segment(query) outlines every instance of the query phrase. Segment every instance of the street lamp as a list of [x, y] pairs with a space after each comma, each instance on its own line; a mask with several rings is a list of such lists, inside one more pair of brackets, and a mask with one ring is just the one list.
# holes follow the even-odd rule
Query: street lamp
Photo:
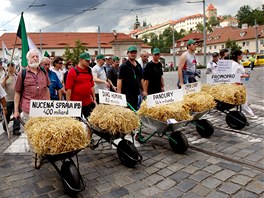
[[173, 36], [172, 34], [173, 38], [173, 64], [175, 68], [176, 71], [176, 61], [175, 48], [175, 42], [174, 29], [174, 25], [176, 25], [172, 22], [173, 23], [172, 26], [172, 32]]
[[187, 1], [187, 3], [198, 3], [202, 2], [203, 4], [203, 13], [204, 17], [203, 20], [203, 24], [204, 28], [203, 29], [203, 38], [204, 54], [204, 66], [206, 66], [206, 23], [205, 8], [205, 0], [199, 0], [201, 1], [197, 1], [191, 2], [192, 1]]

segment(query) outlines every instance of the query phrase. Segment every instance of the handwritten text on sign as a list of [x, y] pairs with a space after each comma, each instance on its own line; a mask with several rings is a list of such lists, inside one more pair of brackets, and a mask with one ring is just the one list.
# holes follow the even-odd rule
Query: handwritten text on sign
[[147, 105], [148, 107], [152, 107], [156, 105], [162, 104], [173, 103], [171, 102], [182, 101], [183, 99], [183, 90], [181, 89], [176, 89], [178, 90], [174, 90], [165, 92], [161, 92], [156, 94], [148, 95], [147, 98]]
[[232, 60], [219, 60], [217, 64], [218, 65], [217, 68], [217, 73], [229, 73], [229, 74], [233, 73], [232, 70]]
[[184, 94], [199, 92], [201, 91], [201, 84], [200, 82], [196, 82], [194, 83], [186, 84], [182, 86], [183, 88]]
[[102, 103], [115, 105], [124, 106], [126, 107], [127, 105], [126, 96], [123, 94], [112, 92], [104, 90], [100, 90], [99, 88], [99, 102]]
[[211, 75], [207, 75], [207, 83], [209, 84], [226, 83], [238, 83], [236, 82], [240, 83], [241, 81], [241, 74], [209, 74]]
[[44, 116], [66, 116], [79, 117], [81, 116], [82, 102], [80, 101], [61, 101], [43, 100], [31, 100], [30, 103], [30, 109], [29, 116], [33, 117]]

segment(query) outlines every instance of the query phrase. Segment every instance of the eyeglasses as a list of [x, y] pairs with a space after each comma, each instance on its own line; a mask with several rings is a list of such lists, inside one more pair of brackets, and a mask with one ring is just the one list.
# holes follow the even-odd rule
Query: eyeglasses
[[68, 64], [68, 66], [73, 66], [73, 64]]

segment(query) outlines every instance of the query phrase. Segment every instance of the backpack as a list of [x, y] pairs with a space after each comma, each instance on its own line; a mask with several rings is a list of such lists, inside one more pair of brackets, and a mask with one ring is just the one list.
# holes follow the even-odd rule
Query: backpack
[[91, 81], [92, 83], [93, 79], [92, 71], [90, 67], [88, 67], [88, 72], [81, 72], [75, 67], [73, 67], [76, 73], [76, 78], [80, 73], [85, 74], [91, 74], [92, 78], [91, 77]]

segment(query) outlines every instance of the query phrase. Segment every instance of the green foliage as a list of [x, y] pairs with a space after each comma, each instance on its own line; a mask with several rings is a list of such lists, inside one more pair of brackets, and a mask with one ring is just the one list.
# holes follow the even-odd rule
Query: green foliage
[[66, 62], [70, 60], [74, 62], [74, 64], [78, 64], [79, 60], [79, 58], [80, 54], [84, 52], [86, 49], [86, 47], [82, 45], [80, 40], [78, 40], [75, 42], [75, 46], [76, 47], [72, 48], [71, 49], [69, 45], [65, 47], [65, 51], [63, 55], [64, 58]]
[[[142, 40], [144, 40], [145, 43], [153, 47], [153, 48], [157, 47], [160, 48], [161, 52], [164, 53], [169, 53], [170, 51], [170, 49], [173, 44], [173, 31], [171, 27], [169, 27], [165, 29], [162, 34], [158, 35], [154, 34], [156, 33], [151, 33], [143, 35]], [[176, 41], [184, 36], [183, 32], [185, 31], [181, 30], [180, 32], [174, 31], [174, 37]]]
[[264, 23], [264, 5], [262, 5], [262, 9], [260, 8], [252, 9], [250, 6], [246, 5], [245, 5], [241, 7], [240, 8], [238, 11], [236, 16], [239, 22], [239, 27], [241, 27], [243, 23], [244, 24], [248, 24], [250, 26], [254, 26], [255, 24], [255, 19], [258, 25], [263, 25]]
[[226, 47], [226, 48], [231, 49], [231, 51], [237, 50], [237, 49], [241, 50], [241, 46], [239, 46], [237, 45], [235, 40], [233, 40], [227, 39], [229, 40], [225, 43]]

